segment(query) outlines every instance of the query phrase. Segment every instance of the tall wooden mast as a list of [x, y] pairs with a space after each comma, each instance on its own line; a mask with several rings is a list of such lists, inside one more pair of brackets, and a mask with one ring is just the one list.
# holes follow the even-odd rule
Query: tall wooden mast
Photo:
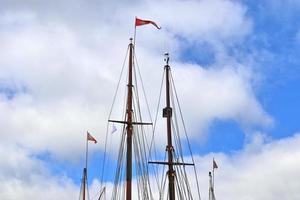
[[129, 50], [129, 64], [128, 77], [128, 81], [127, 88], [128, 86], [127, 97], [127, 108], [126, 112], [127, 116], [127, 125], [126, 129], [127, 133], [127, 144], [126, 163], [126, 200], [131, 200], [132, 186], [132, 134], [133, 130], [132, 121], [132, 116], [133, 112], [132, 105], [132, 90], [133, 86], [132, 81], [133, 58], [133, 49], [132, 38], [130, 39]]
[[107, 121], [117, 123], [126, 124], [126, 150], [127, 148], [126, 155], [126, 184], [125, 191], [126, 195], [126, 200], [131, 200], [132, 198], [132, 168], [133, 162], [132, 164], [132, 159], [133, 149], [132, 151], [133, 141], [132, 139], [133, 135], [133, 126], [138, 125], [152, 125], [152, 123], [147, 123], [140, 121], [133, 121], [133, 112], [134, 114], [133, 107], [133, 71], [134, 49], [134, 45], [132, 42], [132, 38], [130, 39], [129, 50], [129, 65], [128, 74], [127, 91], [127, 95], [126, 116], [126, 120], [124, 121], [116, 120], [112, 120], [110, 119]]
[[167, 119], [167, 145], [166, 149], [168, 156], [168, 160], [167, 162], [163, 161], [150, 161], [147, 163], [154, 164], [166, 165], [168, 166], [168, 170], [167, 174], [168, 178], [168, 186], [169, 200], [175, 200], [175, 183], [176, 171], [174, 170], [174, 166], [184, 166], [189, 165], [193, 166], [194, 164], [195, 163], [191, 163], [177, 162], [179, 161], [174, 162], [174, 148], [172, 142], [172, 108], [170, 102], [170, 93], [171, 87], [170, 76], [169, 55], [167, 52], [165, 55], [166, 66], [165, 64], [164, 68], [166, 72], [166, 106], [163, 110], [163, 117]]
[[170, 105], [170, 81], [169, 79], [170, 67], [168, 63], [169, 61], [169, 54], [167, 53], [165, 54], [166, 58], [165, 60], [166, 62], [165, 68], [166, 72], [166, 106], [163, 110], [163, 117], [167, 118], [167, 147], [166, 149], [168, 153], [168, 169], [169, 189], [169, 194], [170, 200], [175, 200], [175, 191], [174, 180], [175, 172], [173, 166], [173, 153], [174, 149], [172, 143], [172, 132], [171, 127], [172, 109]]

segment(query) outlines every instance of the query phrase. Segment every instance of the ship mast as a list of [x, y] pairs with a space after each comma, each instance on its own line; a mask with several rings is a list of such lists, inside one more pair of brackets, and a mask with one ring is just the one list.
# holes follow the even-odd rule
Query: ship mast
[[132, 78], [133, 58], [133, 47], [132, 38], [130, 39], [129, 50], [129, 64], [128, 77], [128, 81], [127, 88], [128, 86], [127, 97], [127, 107], [126, 111], [127, 117], [127, 125], [126, 129], [127, 133], [127, 143], [126, 162], [126, 200], [131, 200], [132, 186], [132, 132], [133, 128], [132, 123], [132, 115], [133, 111], [132, 106], [132, 87], [133, 89]]
[[87, 177], [87, 168], [84, 168], [83, 173], [83, 200], [86, 200], [86, 191]]
[[[133, 71], [134, 65], [134, 46], [132, 38], [130, 38], [129, 51], [129, 62], [127, 89], [127, 96], [126, 113], [126, 117], [125, 121], [115, 120], [108, 119], [109, 122], [125, 124], [126, 126], [126, 153], [125, 151], [126, 159], [126, 165], [125, 174], [126, 178], [125, 193], [125, 200], [131, 200], [132, 198], [132, 173], [133, 169], [132, 156], [134, 152], [133, 151], [133, 126], [140, 125], [138, 126], [147, 125], [152, 125], [152, 123], [150, 123], [139, 121], [133, 121], [134, 117], [133, 104], [133, 81], [134, 75], [133, 77], [134, 69]], [[119, 167], [122, 164], [118, 163]], [[144, 194], [144, 196], [147, 192], [147, 190]], [[145, 181], [147, 180], [142, 180]]]
[[165, 59], [166, 63], [165, 67], [166, 73], [166, 106], [163, 110], [163, 117], [167, 118], [167, 147], [166, 149], [168, 153], [168, 173], [167, 171], [169, 182], [169, 189], [170, 200], [175, 200], [175, 192], [174, 179], [175, 173], [173, 165], [173, 153], [174, 149], [172, 143], [172, 136], [171, 123], [172, 113], [172, 109], [170, 105], [170, 81], [169, 79], [170, 67], [168, 63], [169, 63], [169, 54], [167, 53], [165, 54], [166, 58]]
[[[171, 85], [171, 81], [170, 76], [171, 73], [169, 63], [169, 55], [167, 52], [165, 55], [166, 66], [165, 64], [164, 68], [166, 72], [166, 106], [163, 110], [163, 117], [167, 119], [167, 144], [166, 149], [168, 158], [167, 162], [163, 161], [149, 161], [148, 163], [152, 164], [167, 165], [168, 167], [167, 175], [168, 177], [168, 188], [169, 200], [175, 200], [175, 183], [176, 171], [174, 170], [175, 166], [194, 166], [194, 161], [193, 163], [189, 163], [174, 161], [174, 148], [172, 142], [172, 114], [171, 99], [170, 90], [172, 89], [170, 85]], [[185, 197], [191, 199], [191, 195], [188, 190], [190, 190], [188, 185], [186, 188], [186, 192], [188, 192], [188, 197]], [[177, 198], [182, 199], [183, 197], [182, 195]], [[183, 183], [187, 185], [187, 182]], [[176, 182], [180, 185], [181, 183]]]
[[215, 200], [214, 188], [213, 183], [212, 173], [210, 171], [209, 174], [209, 200]]

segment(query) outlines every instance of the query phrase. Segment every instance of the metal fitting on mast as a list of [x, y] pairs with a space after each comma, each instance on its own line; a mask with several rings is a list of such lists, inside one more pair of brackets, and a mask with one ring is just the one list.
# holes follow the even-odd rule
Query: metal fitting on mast
[[164, 60], [166, 63], [167, 66], [169, 63], [169, 53], [167, 52], [163, 55], [165, 55], [165, 59]]

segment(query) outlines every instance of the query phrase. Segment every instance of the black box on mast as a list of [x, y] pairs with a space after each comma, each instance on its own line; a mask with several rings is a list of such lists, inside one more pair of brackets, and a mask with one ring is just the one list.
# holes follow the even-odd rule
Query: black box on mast
[[172, 117], [172, 108], [171, 107], [167, 107], [163, 109], [163, 116], [164, 118], [171, 117]]

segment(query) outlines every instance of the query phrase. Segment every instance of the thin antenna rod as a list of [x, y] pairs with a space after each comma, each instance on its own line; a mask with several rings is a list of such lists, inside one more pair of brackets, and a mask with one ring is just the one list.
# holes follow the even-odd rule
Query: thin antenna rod
[[87, 177], [87, 170], [88, 169], [84, 168], [83, 173], [83, 200], [86, 200], [86, 191]]
[[87, 131], [86, 144], [86, 158], [85, 167], [83, 171], [83, 200], [87, 199], [86, 198], [86, 190], [87, 186], [86, 188], [87, 182], [87, 170], [88, 154], [88, 133]]
[[135, 23], [134, 32], [133, 45], [135, 48], [136, 40], [136, 21], [137, 17], [135, 17]]

